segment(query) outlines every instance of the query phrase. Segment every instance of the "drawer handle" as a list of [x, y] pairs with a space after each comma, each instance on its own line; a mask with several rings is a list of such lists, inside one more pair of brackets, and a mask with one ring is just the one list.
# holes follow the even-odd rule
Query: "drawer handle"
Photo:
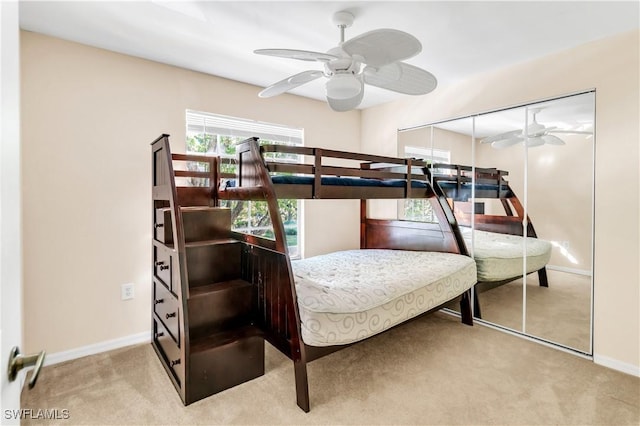
[[158, 261], [157, 263], [156, 261], [156, 266], [158, 266], [160, 271], [169, 269], [169, 265], [165, 265], [165, 262], [163, 261]]
[[179, 359], [171, 361], [170, 365], [172, 366], [170, 367], [173, 367], [177, 365], [181, 364], [181, 360]]
[[154, 228], [159, 228], [164, 227], [164, 224], [158, 223], [157, 222], [154, 226], [156, 227]]
[[168, 313], [166, 314], [166, 318], [167, 320], [171, 318], [176, 317], [176, 312], [171, 312], [173, 313]]
[[155, 304], [160, 304], [164, 303], [164, 299], [162, 298], [158, 299], [156, 299], [155, 302]]
[[157, 332], [154, 337], [156, 340], [160, 337], [164, 336], [164, 332]]

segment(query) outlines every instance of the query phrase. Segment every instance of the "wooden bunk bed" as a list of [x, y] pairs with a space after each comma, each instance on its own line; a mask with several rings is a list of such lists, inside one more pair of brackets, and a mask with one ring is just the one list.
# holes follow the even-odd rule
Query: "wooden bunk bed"
[[[468, 252], [472, 254], [477, 264], [478, 276], [474, 301], [474, 313], [477, 318], [482, 318], [477, 294], [513, 281], [522, 277], [524, 259], [526, 258], [526, 274], [537, 273], [540, 287], [548, 287], [546, 267], [551, 255], [551, 244], [538, 238], [531, 219], [525, 216], [523, 206], [507, 180], [508, 172], [494, 168], [473, 168], [469, 166], [453, 164], [433, 164], [425, 171], [435, 187], [445, 195], [460, 227]], [[473, 198], [477, 200], [495, 199], [499, 200], [504, 210], [504, 215], [485, 214], [483, 206], [474, 205], [466, 211], [456, 208], [456, 202], [469, 203]], [[527, 255], [523, 256], [523, 247], [526, 242]], [[472, 253], [472, 233], [474, 237], [474, 249]], [[525, 222], [527, 228], [525, 241], [524, 234]], [[473, 231], [471, 231], [473, 214]]]
[[[222, 173], [220, 166], [226, 159], [170, 153], [169, 135], [162, 135], [152, 143], [153, 181], [153, 346], [184, 403], [188, 404], [264, 374], [264, 339], [293, 361], [297, 403], [305, 412], [310, 409], [306, 366], [309, 362], [424, 313], [436, 310], [459, 297], [463, 324], [472, 325], [471, 290], [476, 281], [475, 264], [466, 251], [461, 233], [443, 193], [429, 184], [424, 173], [425, 162], [413, 159], [402, 159], [313, 148], [259, 145], [257, 139], [249, 139], [237, 148], [237, 173]], [[373, 300], [367, 308], [384, 310], [396, 305], [409, 305], [408, 310], [365, 330], [352, 330], [350, 335], [337, 337], [334, 329], [321, 334], [323, 317], [339, 315], [361, 315], [353, 306], [361, 297], [358, 285], [336, 290], [330, 283], [318, 281], [317, 271], [327, 269], [326, 262], [344, 262], [362, 264], [361, 254], [382, 254], [386, 262], [400, 261], [395, 256], [408, 256], [401, 260], [422, 267], [420, 275], [429, 275], [429, 265], [441, 265], [440, 277], [431, 277], [428, 285], [438, 289], [436, 296], [416, 293], [425, 289], [404, 287], [397, 291], [392, 281], [381, 284], [392, 293], [389, 299]], [[361, 199], [361, 250], [291, 261], [278, 206], [278, 198]], [[427, 198], [440, 223], [427, 223], [372, 219], [367, 216], [367, 198]], [[222, 200], [266, 200], [275, 239], [232, 231], [230, 208], [219, 207]], [[295, 164], [265, 160], [269, 152], [304, 155], [312, 162]], [[178, 186], [177, 181], [184, 178], [206, 178], [206, 186]], [[189, 171], [176, 163], [195, 162], [205, 165], [204, 171]], [[348, 308], [335, 313], [323, 309], [338, 300]], [[348, 271], [334, 264], [332, 271], [349, 281]], [[329, 166], [329, 161], [356, 162], [357, 166]], [[428, 259], [413, 257], [419, 255], [436, 256]]]

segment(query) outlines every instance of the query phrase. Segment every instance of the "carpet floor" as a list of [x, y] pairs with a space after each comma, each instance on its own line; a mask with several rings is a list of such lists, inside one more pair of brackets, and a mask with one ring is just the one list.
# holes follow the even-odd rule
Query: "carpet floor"
[[[537, 273], [527, 276], [526, 303], [526, 323], [524, 327], [527, 334], [570, 347], [586, 353], [590, 353], [591, 329], [591, 277], [552, 270], [548, 270], [549, 287], [539, 286]], [[519, 332], [523, 332], [523, 280], [520, 279], [479, 294], [483, 319]]]
[[23, 424], [296, 424], [369, 424], [510, 425], [567, 424], [638, 425], [640, 421], [640, 379], [595, 364], [589, 360], [485, 327], [462, 325], [457, 318], [441, 313], [435, 313], [402, 325], [388, 332], [310, 363], [309, 372], [311, 411], [305, 414], [296, 405], [292, 362], [266, 344], [266, 373], [261, 377], [184, 407], [150, 344], [133, 346], [46, 367], [42, 371], [36, 387], [22, 392], [22, 408], [68, 410], [69, 420], [25, 420]]

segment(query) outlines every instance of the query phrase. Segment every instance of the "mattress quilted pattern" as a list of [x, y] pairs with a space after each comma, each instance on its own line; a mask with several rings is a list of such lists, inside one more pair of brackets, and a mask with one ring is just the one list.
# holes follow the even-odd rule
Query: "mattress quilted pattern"
[[[525, 238], [521, 236], [503, 234], [474, 230], [473, 253], [476, 262], [479, 282], [487, 282], [498, 281], [513, 278], [523, 274], [523, 256], [524, 242], [526, 241], [527, 274], [538, 270], [548, 264], [553, 246], [547, 241], [535, 238]], [[472, 232], [469, 228], [461, 227], [462, 234], [469, 251], [471, 251], [472, 241]]]
[[378, 333], [456, 297], [476, 283], [476, 266], [470, 257], [447, 253], [369, 249], [343, 251], [292, 262], [302, 326], [303, 342], [313, 346], [323, 346], [352, 343]]

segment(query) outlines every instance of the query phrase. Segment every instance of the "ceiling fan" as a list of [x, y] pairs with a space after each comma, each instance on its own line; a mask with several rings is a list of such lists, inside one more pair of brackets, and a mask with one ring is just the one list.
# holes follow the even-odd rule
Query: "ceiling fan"
[[340, 44], [325, 53], [291, 49], [260, 49], [253, 52], [257, 54], [324, 63], [324, 70], [307, 70], [284, 79], [266, 88], [259, 93], [259, 97], [264, 98], [275, 96], [322, 77], [327, 78], [326, 87], [326, 96], [329, 106], [336, 111], [347, 111], [357, 107], [363, 99], [365, 83], [374, 86], [400, 93], [412, 95], [424, 95], [435, 89], [438, 81], [431, 73], [402, 61], [417, 55], [422, 49], [421, 41], [409, 34], [395, 29], [379, 29], [370, 31], [345, 41], [344, 30], [353, 24], [354, 17], [350, 12], [343, 11], [333, 14], [333, 22], [340, 30]]
[[490, 143], [492, 147], [500, 149], [508, 147], [526, 141], [526, 147], [534, 147], [546, 144], [553, 145], [565, 145], [566, 143], [558, 137], [551, 133], [588, 134], [593, 132], [577, 130], [566, 130], [558, 129], [557, 126], [548, 126], [538, 123], [536, 117], [538, 113], [544, 109], [544, 107], [530, 108], [532, 115], [532, 121], [528, 126], [526, 130], [522, 129], [505, 132], [500, 134], [484, 138], [480, 142], [485, 144]]

